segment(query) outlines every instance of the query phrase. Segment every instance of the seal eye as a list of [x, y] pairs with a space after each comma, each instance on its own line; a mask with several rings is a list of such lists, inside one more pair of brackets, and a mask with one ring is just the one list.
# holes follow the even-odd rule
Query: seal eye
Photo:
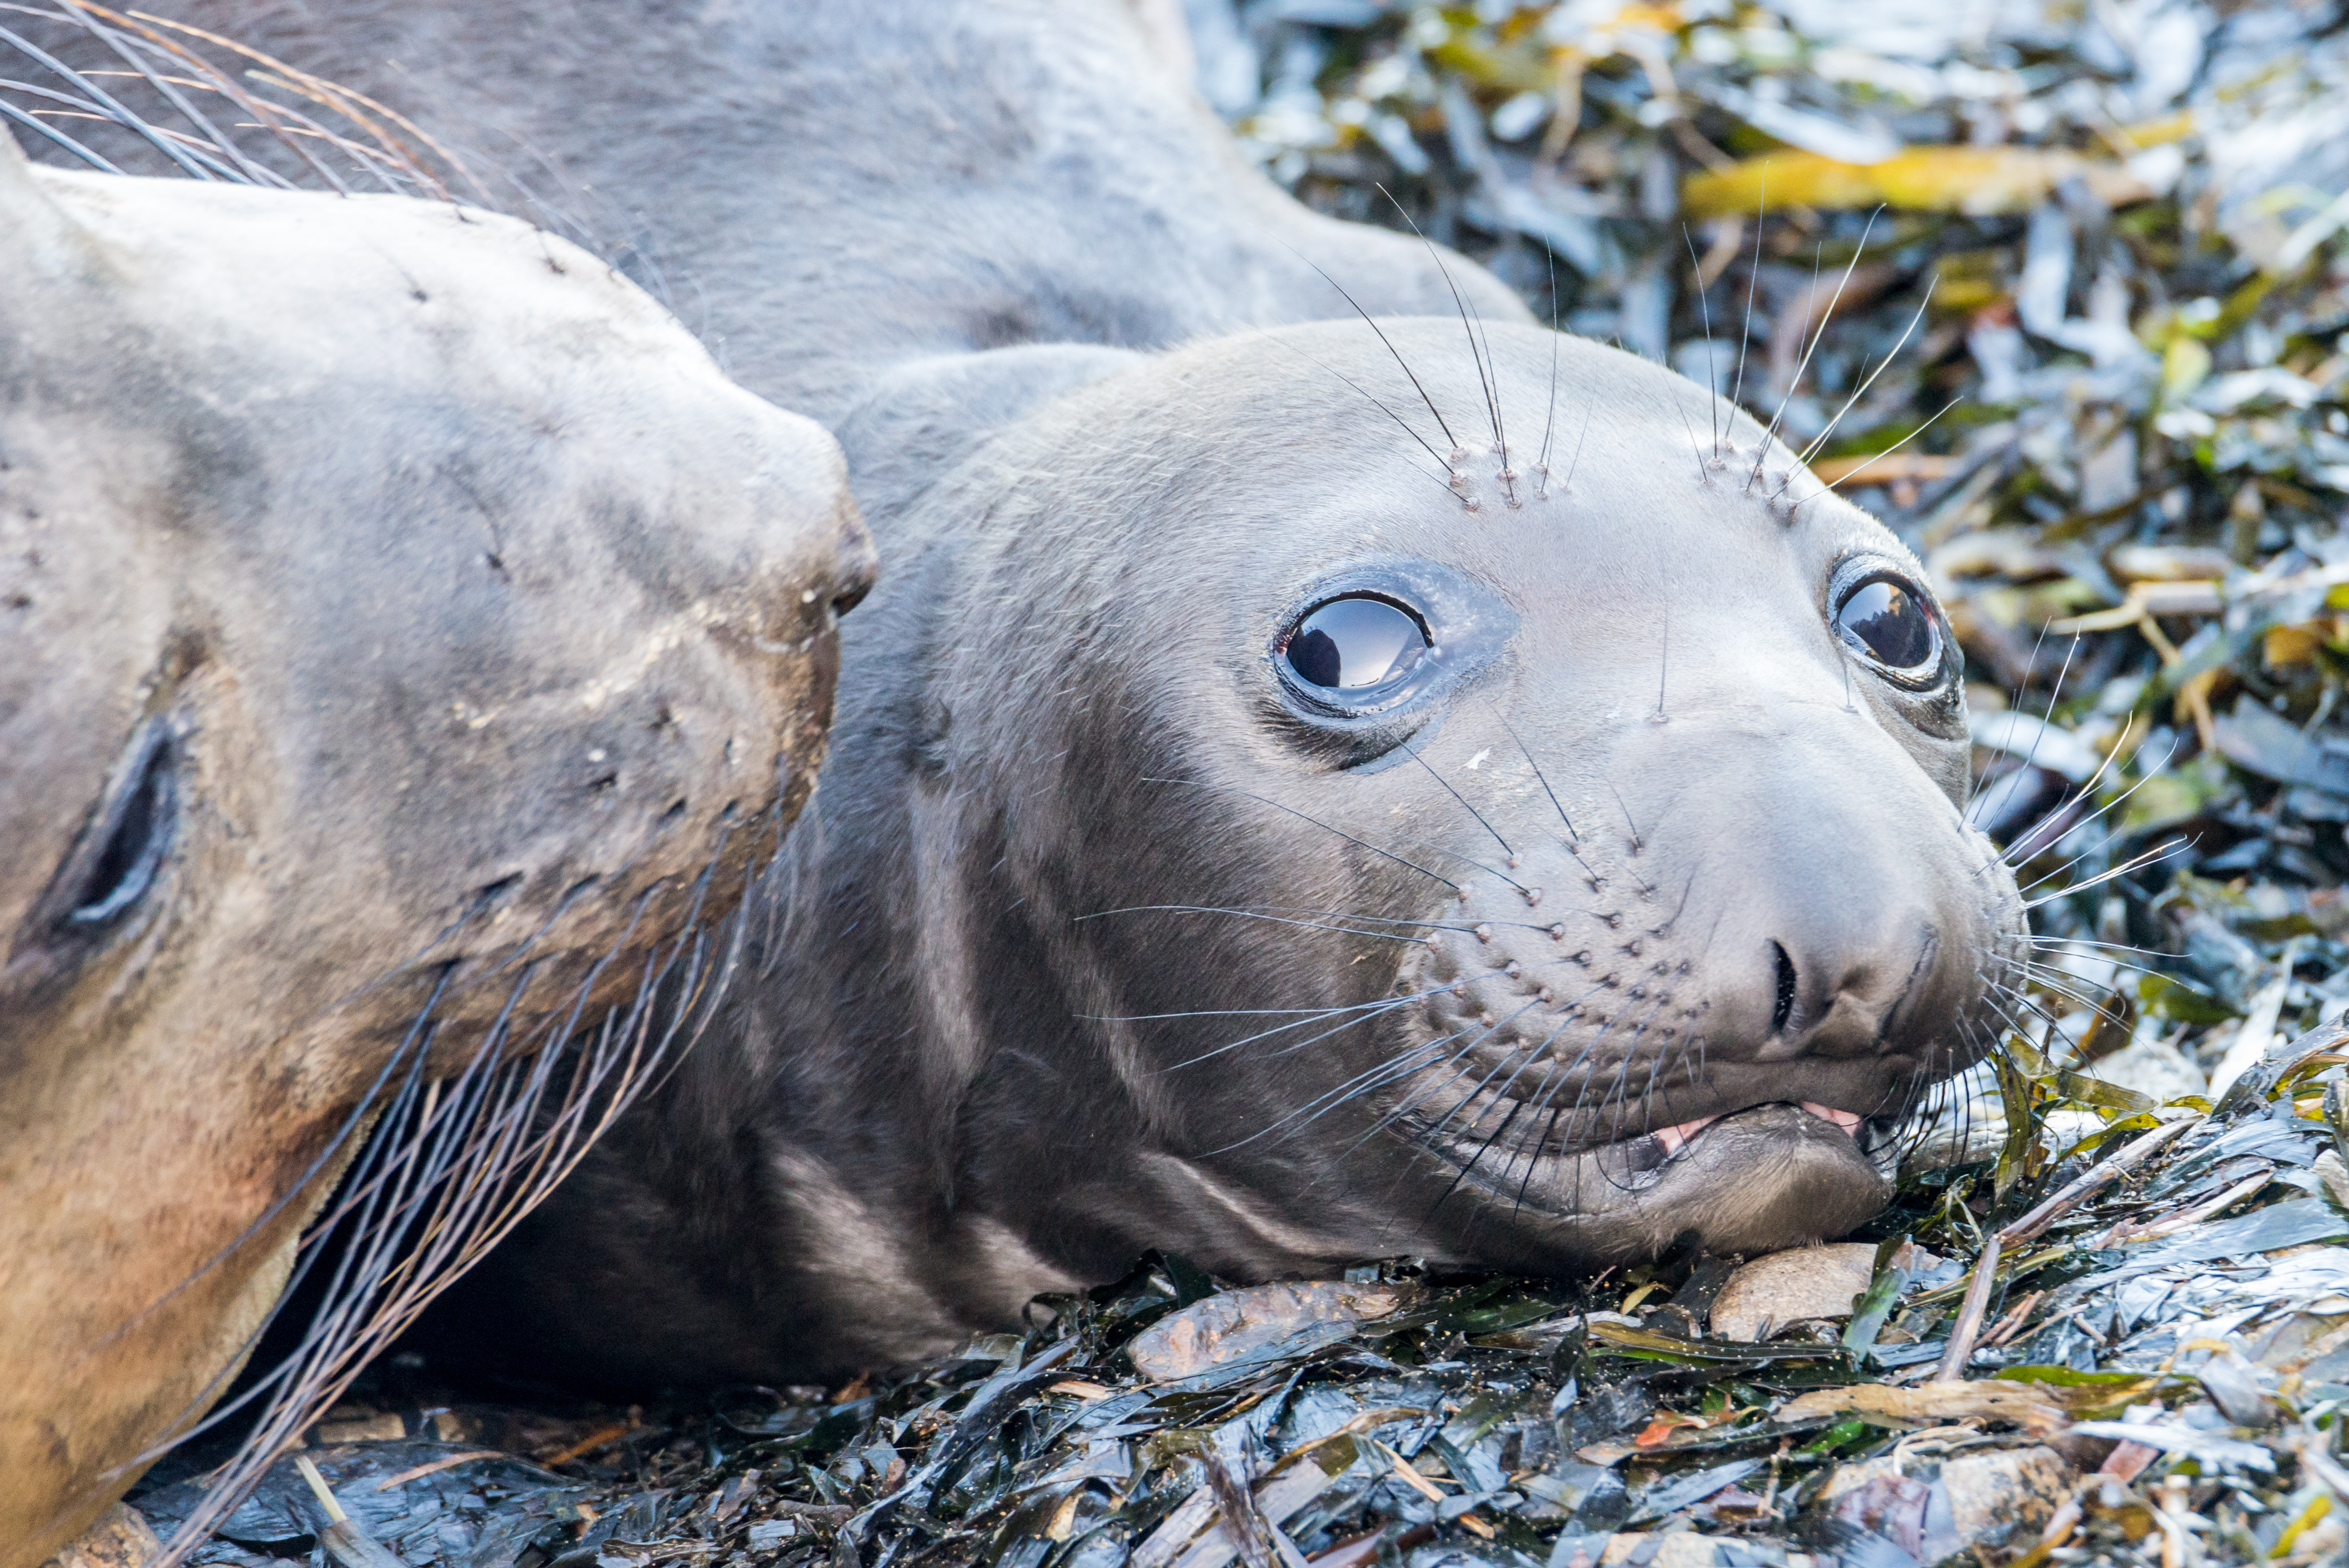
[[1927, 684], [1936, 676], [1942, 662], [1942, 641], [1938, 620], [1922, 595], [1910, 584], [1897, 578], [1880, 575], [1868, 578], [1844, 594], [1836, 610], [1836, 627], [1843, 640], [1905, 684]]
[[114, 805], [100, 845], [78, 886], [64, 919], [67, 926], [87, 928], [110, 922], [138, 903], [152, 884], [168, 847], [176, 800], [173, 748], [167, 737], [157, 736], [139, 767], [133, 785]]
[[1381, 686], [1412, 671], [1431, 645], [1418, 618], [1390, 601], [1368, 595], [1351, 595], [1329, 601], [1304, 614], [1285, 641], [1283, 654], [1296, 676], [1312, 686], [1333, 691], [1350, 692]]

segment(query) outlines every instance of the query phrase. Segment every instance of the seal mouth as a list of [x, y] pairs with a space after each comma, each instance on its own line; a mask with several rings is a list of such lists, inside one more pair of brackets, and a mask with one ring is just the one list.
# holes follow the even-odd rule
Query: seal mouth
[[[1750, 1157], [1757, 1135], [1775, 1146], [1826, 1155], [1835, 1164], [1882, 1175], [1892, 1158], [1901, 1119], [1892, 1115], [1868, 1115], [1811, 1100], [1768, 1100], [1594, 1144], [1538, 1147], [1534, 1141], [1454, 1132], [1426, 1139], [1423, 1144], [1459, 1171], [1461, 1181], [1524, 1201], [1528, 1194], [1561, 1185], [1582, 1188], [1569, 1174], [1578, 1168], [1620, 1193], [1640, 1192], [1682, 1171], [1696, 1176], [1715, 1162], [1742, 1163]], [[1726, 1141], [1743, 1148], [1715, 1150], [1713, 1145]]]
[[[1599, 1147], [1622, 1150], [1634, 1155], [1633, 1162], [1644, 1169], [1655, 1169], [1680, 1154], [1707, 1130], [1733, 1113], [1723, 1112], [1702, 1117]], [[1836, 1127], [1851, 1139], [1863, 1156], [1872, 1154], [1877, 1147], [1891, 1138], [1898, 1119], [1890, 1117], [1872, 1117], [1809, 1100], [1790, 1103], [1808, 1116]], [[1784, 1105], [1791, 1102], [1779, 1101], [1764, 1103]]]

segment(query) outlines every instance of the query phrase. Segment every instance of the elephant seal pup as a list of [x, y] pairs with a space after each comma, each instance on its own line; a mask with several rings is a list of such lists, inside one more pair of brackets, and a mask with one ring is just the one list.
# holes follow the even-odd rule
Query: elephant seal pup
[[656, 304], [585, 254], [510, 220], [391, 197], [334, 197], [33, 169], [0, 133], [0, 1562], [37, 1563], [135, 1479], [137, 1457], [202, 1413], [281, 1289], [300, 1229], [329, 1191], [364, 1102], [393, 1067], [411, 1080], [463, 1068], [491, 1031], [519, 1053], [627, 1006], [667, 945], [712, 929], [820, 766], [836, 663], [833, 615], [869, 583], [873, 559], [831, 438], [739, 389]]
[[1114, 1277], [1155, 1246], [1242, 1281], [1314, 1274], [1383, 1253], [1555, 1273], [1651, 1254], [1691, 1234], [1715, 1250], [1773, 1248], [1845, 1233], [1889, 1196], [1894, 1124], [1926, 1088], [1979, 1057], [1993, 1031], [1992, 995], [2025, 927], [2013, 877], [1961, 813], [1969, 748], [1957, 650], [1916, 559], [1756, 428], [1663, 368], [1591, 344], [1506, 325], [1473, 348], [1457, 319], [1298, 325], [1076, 369], [1039, 351], [1034, 407], [962, 405], [969, 455], [876, 526], [892, 571], [844, 634], [840, 729], [755, 981], [665, 1092], [640, 1104], [489, 1269], [441, 1339], [604, 1383], [799, 1378], [937, 1351], [974, 1326], [1009, 1323], [1031, 1294]]

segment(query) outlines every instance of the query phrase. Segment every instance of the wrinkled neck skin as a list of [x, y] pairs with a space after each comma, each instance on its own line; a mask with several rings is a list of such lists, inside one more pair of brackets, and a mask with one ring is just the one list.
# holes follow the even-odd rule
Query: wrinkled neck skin
[[[744, 387], [835, 427], [891, 373], [917, 359], [1046, 342], [1165, 348], [1206, 334], [1353, 314], [1319, 264], [1373, 313], [1450, 313], [1451, 288], [1421, 243], [1311, 214], [1257, 173], [1192, 88], [1179, 6], [1167, 0], [749, 0], [644, 5], [634, 0], [563, 0], [523, 7], [384, 5], [378, 0], [199, 0], [170, 13], [379, 98], [427, 125], [481, 177], [492, 204], [553, 219], [664, 297]], [[1491, 321], [1523, 319], [1523, 306], [1491, 278], [1445, 252], [1464, 295]]]
[[[592, 1382], [806, 1377], [937, 1351], [974, 1327], [1013, 1322], [1030, 1294], [1114, 1277], [1155, 1246], [1239, 1280], [1315, 1274], [1381, 1254], [1566, 1274], [1698, 1240], [1719, 1253], [1762, 1250], [1847, 1233], [1889, 1197], [1894, 1125], [1930, 1086], [1980, 1056], [1993, 1026], [1990, 993], [2025, 929], [2012, 875], [1961, 815], [1967, 762], [1962, 691], [1949, 648], [1911, 686], [1883, 678], [1831, 624], [1855, 573], [1924, 581], [1906, 548], [1725, 409], [1720, 457], [1693, 450], [1676, 398], [1704, 432], [1702, 396], [1653, 365], [1568, 339], [1547, 419], [1550, 335], [1513, 327], [1491, 334], [1511, 429], [1588, 420], [1573, 486], [1476, 442], [1459, 465], [1473, 512], [1410, 440], [1329, 370], [1386, 397], [1413, 394], [1366, 327], [1341, 323], [1232, 338], [1162, 357], [1040, 350], [993, 387], [967, 457], [881, 525], [891, 573], [843, 634], [843, 725], [738, 1008], [658, 1105], [622, 1127], [502, 1266], [496, 1296], [518, 1346]], [[1428, 678], [1387, 716], [1331, 725], [1298, 708], [1277, 680], [1278, 638], [1302, 608], [1361, 583], [1414, 604], [1436, 634]], [[1466, 429], [1483, 397], [1454, 321], [1388, 323], [1439, 407]], [[947, 403], [911, 420], [944, 443]]]

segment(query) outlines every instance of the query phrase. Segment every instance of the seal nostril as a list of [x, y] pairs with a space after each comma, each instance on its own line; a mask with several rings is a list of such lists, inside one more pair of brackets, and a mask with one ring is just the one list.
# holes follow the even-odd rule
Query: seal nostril
[[1797, 991], [1797, 975], [1790, 958], [1784, 947], [1775, 941], [1771, 944], [1775, 962], [1775, 995], [1771, 1031], [1775, 1035], [1783, 1032], [1791, 1017]]

